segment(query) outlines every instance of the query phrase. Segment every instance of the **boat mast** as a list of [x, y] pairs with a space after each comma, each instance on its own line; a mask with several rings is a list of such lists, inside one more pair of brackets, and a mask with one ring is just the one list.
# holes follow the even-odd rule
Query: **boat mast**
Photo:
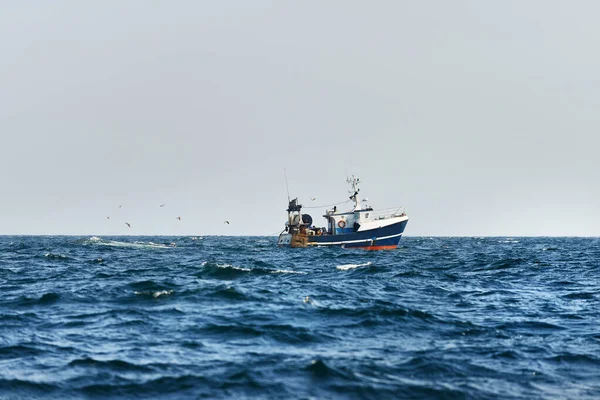
[[288, 184], [287, 173], [285, 167], [284, 169], [284, 173], [286, 185], [287, 192], [288, 202], [290, 202], [289, 187]]
[[354, 201], [355, 206], [353, 211], [360, 211], [361, 209], [361, 202], [359, 194], [360, 189], [359, 189], [358, 185], [360, 181], [358, 177], [357, 179], [353, 174], [351, 178], [347, 178], [347, 183], [351, 184], [352, 190], [348, 193], [351, 193], [350, 199]]

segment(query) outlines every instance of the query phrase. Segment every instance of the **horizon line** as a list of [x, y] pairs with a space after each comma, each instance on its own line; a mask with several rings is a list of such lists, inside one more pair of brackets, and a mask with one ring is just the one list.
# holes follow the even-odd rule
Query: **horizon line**
[[[149, 237], [179, 237], [183, 236], [202, 237], [276, 237], [279, 235], [266, 235], [248, 234], [244, 235], [240, 234], [181, 234], [88, 234], [4, 234], [0, 233], [0, 237], [39, 237], [43, 236], [52, 237], [59, 237], [108, 236], [125, 236], [138, 237], [142, 236]], [[600, 238], [600, 235], [514, 235], [403, 235], [403, 237], [418, 238], [434, 237], [439, 238], [519, 238]]]

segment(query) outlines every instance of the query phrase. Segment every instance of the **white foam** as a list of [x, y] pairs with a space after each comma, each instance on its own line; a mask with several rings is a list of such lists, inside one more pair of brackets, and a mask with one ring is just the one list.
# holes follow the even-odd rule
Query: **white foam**
[[220, 268], [229, 268], [242, 271], [248, 272], [252, 271], [251, 269], [242, 267], [238, 267], [230, 264], [215, 264]]
[[170, 248], [174, 246], [171, 246], [163, 244], [151, 242], [142, 242], [138, 241], [134, 242], [124, 242], [109, 240], [105, 240], [98, 237], [93, 236], [86, 241], [91, 244], [114, 247], [140, 248]]
[[336, 269], [341, 270], [348, 270], [358, 268], [358, 267], [369, 266], [373, 263], [370, 262], [366, 262], [368, 263], [358, 264], [349, 264], [337, 266]]
[[275, 270], [269, 272], [273, 274], [277, 273], [281, 273], [298, 274], [308, 274], [305, 272], [300, 271], [286, 270]]
[[56, 258], [67, 259], [68, 257], [64, 255], [60, 254], [54, 254], [49, 252], [45, 254], [45, 257], [50, 258]]
[[155, 292], [151, 295], [155, 298], [159, 298], [157, 297], [164, 295], [169, 295], [173, 293], [173, 290], [165, 290], [161, 291]]
[[[215, 263], [214, 265], [215, 265], [220, 268], [229, 268], [241, 271], [250, 272], [252, 271], [252, 269], [233, 265], [224, 263], [224, 264]], [[270, 273], [275, 274], [283, 273], [292, 274], [307, 274], [306, 272], [290, 270], [280, 269], [276, 270], [272, 270], [268, 272]], [[201, 263], [201, 266], [206, 266], [209, 262], [205, 261]]]
[[173, 290], [161, 290], [163, 291], [158, 291], [154, 292], [150, 291], [144, 291], [140, 292], [138, 291], [134, 292], [134, 294], [139, 295], [152, 295], [153, 298], [157, 298], [164, 295], [169, 295], [173, 293]]

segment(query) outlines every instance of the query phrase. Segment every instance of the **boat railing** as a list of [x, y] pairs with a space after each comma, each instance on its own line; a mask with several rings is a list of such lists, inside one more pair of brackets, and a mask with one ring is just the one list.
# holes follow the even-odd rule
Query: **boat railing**
[[395, 217], [399, 217], [405, 215], [404, 207], [398, 207], [394, 208], [391, 208], [374, 211], [369, 211], [369, 219], [374, 220], [378, 220], [390, 218]]

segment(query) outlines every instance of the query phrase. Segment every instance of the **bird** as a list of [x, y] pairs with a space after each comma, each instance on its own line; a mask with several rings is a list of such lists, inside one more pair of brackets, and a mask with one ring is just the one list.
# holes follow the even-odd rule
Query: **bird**
[[130, 228], [131, 228], [131, 224], [129, 222], [125, 222], [126, 225]]
[[311, 201], [315, 201], [316, 199], [316, 197], [312, 197], [311, 200]]
[[123, 208], [123, 205], [119, 205], [119, 208]]
[[224, 222], [225, 224], [229, 224], [231, 223], [227, 220], [225, 220]]
[[182, 216], [178, 216], [176, 219], [180, 221], [181, 221], [182, 218], [180, 217]]
[[106, 219], [109, 220], [110, 220], [110, 216], [106, 216]]
[[160, 206], [161, 208], [167, 205], [165, 204], [160, 204], [159, 208]]

